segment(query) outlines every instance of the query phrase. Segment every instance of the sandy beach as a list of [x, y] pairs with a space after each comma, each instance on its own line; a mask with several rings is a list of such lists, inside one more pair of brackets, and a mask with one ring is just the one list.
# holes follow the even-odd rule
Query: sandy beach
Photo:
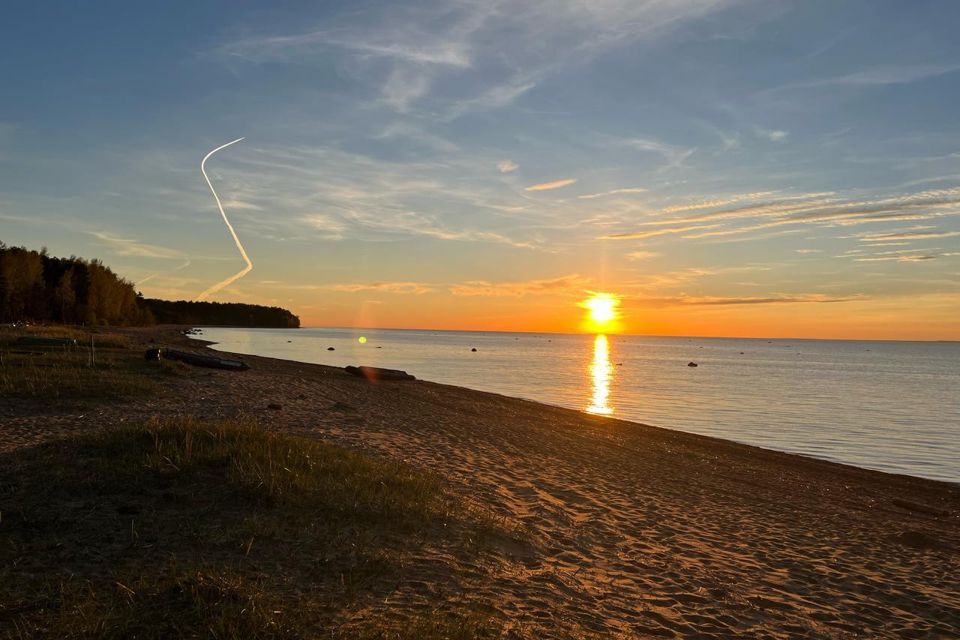
[[[86, 408], [6, 397], [0, 407], [0, 451], [9, 451], [83, 431], [158, 416], [193, 415], [211, 418], [255, 417], [267, 428], [329, 441], [378, 456], [400, 460], [441, 475], [457, 493], [493, 512], [525, 535], [525, 542], [502, 544], [488, 560], [409, 550], [419, 573], [406, 574], [382, 605], [402, 612], [445, 601], [489, 608], [525, 637], [548, 637], [561, 630], [618, 637], [909, 638], [960, 638], [960, 486], [880, 473], [426, 381], [371, 383], [334, 368], [243, 355], [251, 370], [243, 372], [197, 370], [169, 381], [164, 393], [147, 399]], [[129, 330], [127, 334], [145, 348], [151, 338], [204, 352], [203, 342], [184, 339], [176, 328]]]

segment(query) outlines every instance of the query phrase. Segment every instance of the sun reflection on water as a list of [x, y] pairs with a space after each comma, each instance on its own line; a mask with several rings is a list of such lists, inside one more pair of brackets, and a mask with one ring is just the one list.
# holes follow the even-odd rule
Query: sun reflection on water
[[593, 358], [589, 368], [592, 384], [592, 394], [591, 403], [585, 410], [590, 413], [604, 415], [609, 415], [613, 413], [613, 409], [609, 405], [610, 386], [613, 376], [613, 371], [609, 357], [609, 343], [606, 335], [599, 334], [595, 337], [593, 349]]

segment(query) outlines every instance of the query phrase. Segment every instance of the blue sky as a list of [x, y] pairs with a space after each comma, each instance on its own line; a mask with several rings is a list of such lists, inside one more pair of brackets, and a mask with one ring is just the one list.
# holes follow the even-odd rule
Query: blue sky
[[960, 311], [960, 136], [955, 108], [960, 94], [960, 6], [953, 2], [527, 1], [490, 2], [17, 3], [5, 9], [0, 34], [0, 241], [102, 259], [150, 295], [189, 299], [244, 266], [198, 169], [208, 150], [241, 136], [247, 138], [209, 160], [209, 173], [255, 267], [215, 297], [289, 306], [312, 324], [540, 329], [575, 329], [575, 303], [594, 290], [622, 296], [625, 330], [640, 332], [889, 337], [959, 337], [954, 319]]

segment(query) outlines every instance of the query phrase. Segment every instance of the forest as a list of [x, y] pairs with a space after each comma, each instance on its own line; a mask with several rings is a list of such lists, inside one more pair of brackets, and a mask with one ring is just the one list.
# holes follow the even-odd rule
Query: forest
[[286, 309], [240, 303], [229, 303], [185, 301], [171, 301], [156, 299], [145, 299], [144, 301], [158, 324], [182, 324], [220, 326], [278, 328], [298, 328], [300, 324], [299, 318]]
[[20, 247], [8, 247], [0, 242], [0, 322], [46, 322], [89, 325], [130, 325], [153, 324], [153, 318], [149, 310], [138, 296], [132, 283], [120, 277], [98, 260], [85, 260], [77, 257], [61, 258], [50, 256], [44, 248], [40, 252]]
[[88, 260], [74, 256], [63, 258], [50, 256], [45, 249], [37, 251], [22, 247], [8, 246], [0, 241], [0, 323], [57, 323], [93, 326], [106, 325], [115, 326], [150, 325], [154, 323], [299, 328], [299, 318], [283, 308], [237, 303], [170, 301], [143, 298], [136, 290], [134, 284], [118, 275], [98, 260]]

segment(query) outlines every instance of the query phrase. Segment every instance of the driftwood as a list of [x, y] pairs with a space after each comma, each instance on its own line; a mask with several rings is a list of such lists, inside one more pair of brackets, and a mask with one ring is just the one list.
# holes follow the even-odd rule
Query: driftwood
[[386, 369], [382, 368], [365, 366], [346, 366], [345, 371], [353, 375], [364, 378], [371, 381], [404, 381], [415, 380], [415, 377], [402, 370]]
[[166, 359], [178, 361], [195, 366], [228, 370], [246, 370], [250, 368], [246, 363], [239, 360], [234, 360], [164, 348], [146, 350], [144, 356], [146, 360], [157, 360]]

